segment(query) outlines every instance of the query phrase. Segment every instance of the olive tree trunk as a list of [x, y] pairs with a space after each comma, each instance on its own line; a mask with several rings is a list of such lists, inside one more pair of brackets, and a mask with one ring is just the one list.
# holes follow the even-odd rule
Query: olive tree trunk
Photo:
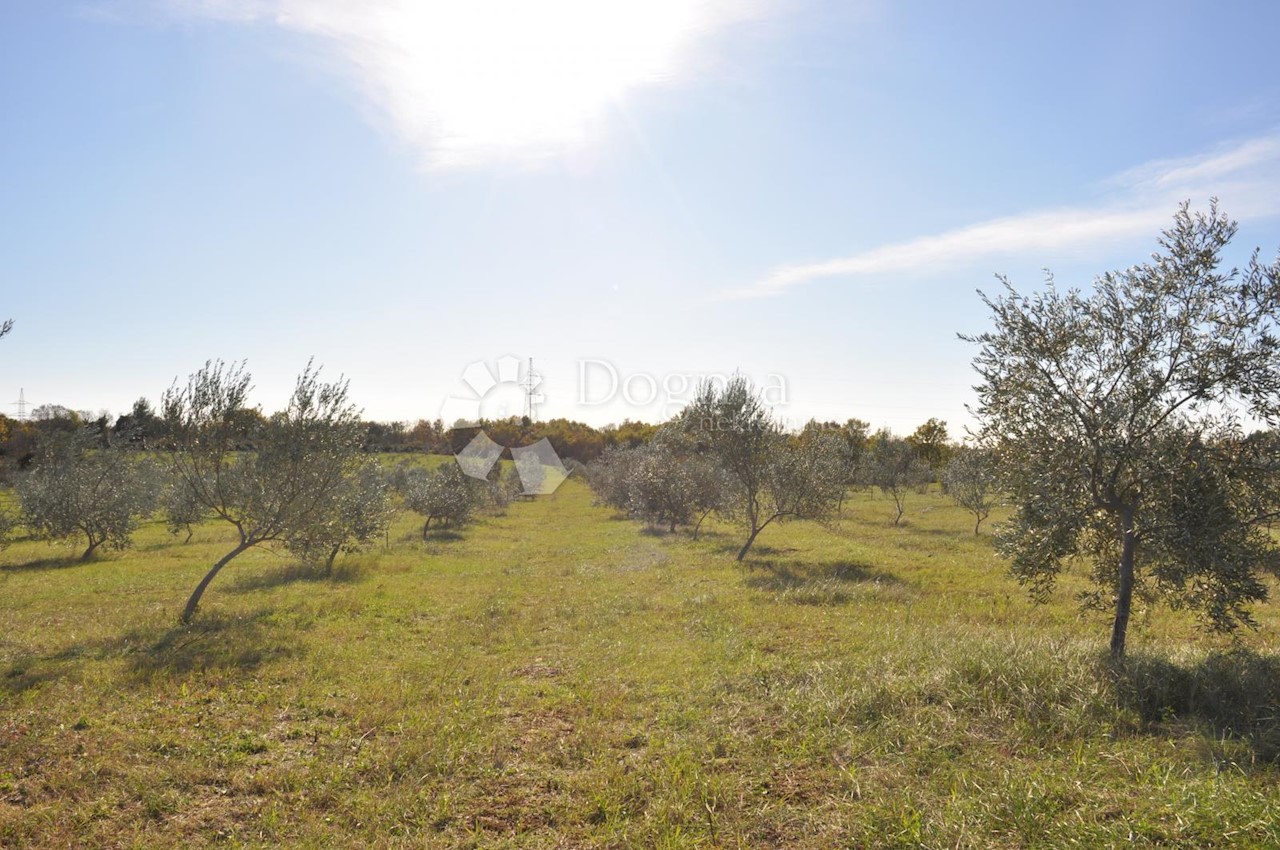
[[254, 544], [243, 540], [239, 545], [217, 562], [199, 583], [188, 600], [180, 619], [183, 624], [189, 624], [195, 614], [204, 591], [223, 567], [233, 559]]
[[85, 551], [81, 555], [79, 560], [83, 562], [91, 560], [93, 554], [103, 541], [102, 539], [95, 539], [92, 534], [88, 534], [88, 538], [89, 544]]
[[1118, 579], [1115, 616], [1110, 645], [1111, 660], [1117, 661], [1123, 659], [1135, 580], [1135, 570], [1134, 565], [1136, 545], [1136, 538], [1133, 520], [1135, 511], [1131, 508], [1124, 508], [1118, 518], [1122, 547]]
[[736, 560], [741, 562], [751, 548], [759, 533], [778, 516], [774, 515], [758, 526], [753, 523], [749, 536], [737, 555]]

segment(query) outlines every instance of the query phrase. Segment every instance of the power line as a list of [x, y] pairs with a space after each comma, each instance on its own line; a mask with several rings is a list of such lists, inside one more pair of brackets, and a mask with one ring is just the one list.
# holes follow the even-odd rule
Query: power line
[[25, 420], [27, 417], [28, 402], [25, 398], [25, 390], [20, 388], [19, 398], [16, 402], [10, 404], [17, 407], [17, 420]]
[[535, 420], [536, 406], [545, 400], [544, 395], [536, 391], [542, 379], [542, 375], [534, 371], [532, 357], [530, 357], [524, 379], [520, 384], [525, 394], [525, 417], [531, 422]]

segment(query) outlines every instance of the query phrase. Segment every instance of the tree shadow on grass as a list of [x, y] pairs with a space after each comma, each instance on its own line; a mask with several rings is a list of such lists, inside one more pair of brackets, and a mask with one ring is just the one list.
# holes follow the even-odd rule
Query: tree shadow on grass
[[226, 586], [226, 591], [236, 595], [298, 583], [354, 583], [363, 579], [367, 573], [364, 565], [357, 562], [338, 560], [331, 571], [327, 571], [323, 565], [300, 562], [289, 563], [279, 567], [245, 573], [238, 576]]
[[602, 509], [610, 511], [610, 515], [607, 517], [608, 521], [615, 522], [632, 522], [635, 518], [626, 512], [609, 506], [599, 505]]
[[[777, 546], [757, 543], [749, 550], [746, 563], [761, 566], [761, 559], [769, 560], [778, 556], [793, 554], [802, 550], [797, 547], [791, 547]], [[717, 543], [716, 550], [721, 553], [736, 555], [745, 541], [745, 536], [729, 535], [720, 534], [721, 542]], [[705, 531], [702, 536], [710, 536]]]
[[917, 524], [923, 515], [911, 511], [909, 506], [896, 524], [894, 520], [896, 512], [891, 506], [882, 512], [867, 515], [861, 514], [846, 514], [826, 520], [823, 525], [829, 533], [845, 538], [861, 539], [868, 531], [875, 533], [896, 530], [921, 530]]
[[990, 542], [992, 538], [988, 522], [984, 520], [979, 534], [974, 535], [972, 523], [962, 528], [946, 528], [914, 526], [912, 531], [923, 536], [948, 539], [959, 541], [978, 541], [985, 540]]
[[858, 588], [891, 588], [900, 593], [908, 589], [908, 584], [895, 575], [868, 565], [847, 560], [819, 562], [762, 560], [756, 559], [748, 564], [751, 574], [743, 581], [748, 587], [778, 594], [781, 599], [799, 604], [824, 605], [838, 605], [852, 601]]
[[144, 681], [161, 676], [182, 675], [199, 670], [220, 670], [250, 672], [272, 659], [295, 656], [299, 651], [295, 643], [283, 643], [264, 623], [274, 613], [274, 609], [260, 609], [244, 615], [202, 614], [190, 625], [136, 629], [117, 636], [79, 642], [45, 654], [22, 651], [0, 672], [0, 693], [15, 696], [38, 686], [79, 675], [88, 664], [124, 659], [127, 678]]
[[49, 558], [44, 558], [17, 564], [0, 566], [0, 574], [5, 572], [12, 573], [46, 571], [66, 569], [78, 566], [91, 566], [99, 559], [93, 558], [87, 561], [81, 559], [79, 555]]
[[457, 527], [439, 526], [433, 526], [424, 537], [420, 523], [413, 528], [395, 536], [392, 539], [402, 544], [429, 544], [437, 542], [452, 542], [462, 540], [466, 537]]
[[134, 546], [135, 551], [142, 552], [153, 552], [166, 550], [177, 547], [191, 546], [198, 543], [211, 542], [215, 539], [207, 535], [193, 535], [191, 539], [187, 539], [185, 533], [167, 534], [165, 538]]
[[163, 631], [139, 651], [130, 655], [130, 673], [147, 681], [159, 676], [184, 675], [194, 671], [216, 670], [250, 672], [272, 660], [297, 656], [300, 651], [296, 642], [285, 642], [266, 625], [265, 621], [274, 614], [274, 609], [264, 608], [246, 615], [234, 616], [217, 613], [199, 615], [192, 624], [185, 626], [175, 625]]
[[1203, 724], [1218, 743], [1233, 741], [1246, 746], [1254, 760], [1273, 764], [1280, 761], [1280, 656], [1259, 654], [1251, 650], [1238, 649], [1213, 653], [1194, 663], [1183, 665], [1156, 656], [1131, 655], [1115, 673], [1117, 695], [1121, 705], [1134, 711], [1147, 723], [1164, 724], [1180, 721]]

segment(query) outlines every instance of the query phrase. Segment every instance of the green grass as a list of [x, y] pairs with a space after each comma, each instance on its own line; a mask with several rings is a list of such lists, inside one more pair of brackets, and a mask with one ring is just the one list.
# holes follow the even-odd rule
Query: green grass
[[73, 547], [20, 541], [0, 554], [0, 846], [854, 847], [1279, 846], [1280, 616], [1260, 608], [1261, 630], [1234, 643], [1202, 637], [1184, 615], [1144, 610], [1134, 619], [1129, 667], [1113, 677], [1105, 663], [1106, 619], [1075, 608], [1073, 575], [1051, 605], [1031, 606], [964, 514], [937, 495], [911, 497], [903, 528], [893, 528], [891, 503], [868, 494], [854, 495], [838, 525], [799, 523], [766, 529], [744, 566], [734, 563], [738, 532], [718, 525], [702, 540], [652, 533], [593, 504], [582, 483], [571, 480], [555, 493], [422, 544], [414, 517], [402, 516], [385, 548], [340, 560], [331, 580], [268, 551], [246, 553], [214, 581], [193, 627], [178, 629], [175, 616], [196, 580], [233, 541], [212, 523], [183, 546], [153, 522], [139, 534], [134, 549], [79, 565]]

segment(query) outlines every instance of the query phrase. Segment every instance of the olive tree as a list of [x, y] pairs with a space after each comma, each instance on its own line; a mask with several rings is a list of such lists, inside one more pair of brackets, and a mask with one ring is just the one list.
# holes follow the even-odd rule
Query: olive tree
[[171, 477], [162, 495], [162, 510], [169, 533], [175, 536], [185, 531], [184, 543], [190, 542], [195, 528], [206, 516], [207, 510], [197, 497], [197, 492], [187, 485], [185, 479]]
[[600, 457], [588, 465], [586, 474], [588, 483], [593, 492], [598, 503], [623, 511], [630, 512], [633, 502], [631, 490], [635, 479], [634, 470], [640, 457], [637, 447], [611, 446], [604, 451]]
[[678, 525], [688, 523], [693, 513], [694, 480], [691, 471], [684, 463], [680, 453], [667, 440], [655, 440], [646, 445], [629, 450], [635, 454], [637, 460], [631, 467], [627, 490], [630, 511], [652, 525], [667, 526], [673, 534]]
[[404, 479], [403, 489], [405, 506], [424, 517], [423, 540], [427, 540], [431, 524], [434, 520], [447, 525], [461, 525], [469, 520], [476, 506], [476, 489], [473, 485], [475, 479], [469, 478], [457, 462], [449, 461], [433, 472], [417, 467], [410, 469]]
[[157, 490], [157, 473], [152, 463], [115, 448], [96, 448], [96, 436], [84, 431], [70, 434], [56, 434], [46, 437], [32, 469], [16, 481], [16, 490], [24, 522], [35, 536], [61, 541], [82, 535], [87, 543], [80, 560], [88, 560], [101, 545], [113, 549], [126, 549], [141, 520], [154, 510]]
[[838, 448], [838, 473], [844, 485], [841, 489], [836, 508], [837, 515], [843, 513], [843, 505], [849, 488], [863, 486], [863, 482], [860, 475], [863, 454], [868, 446], [870, 423], [856, 418], [851, 418], [843, 423], [832, 421], [822, 422], [815, 419], [808, 420], [798, 437], [803, 441], [821, 434], [832, 434], [840, 439], [832, 445]]
[[1280, 305], [1280, 263], [1263, 265], [1256, 250], [1244, 271], [1222, 268], [1221, 253], [1236, 232], [1236, 224], [1219, 212], [1215, 201], [1208, 213], [1192, 213], [1184, 203], [1149, 262], [1098, 277], [1090, 291], [1059, 291], [1050, 277], [1047, 289], [1025, 296], [1004, 280], [1004, 295], [982, 298], [993, 314], [994, 329], [965, 339], [977, 344], [979, 437], [994, 454], [1000, 485], [1016, 512], [996, 540], [1016, 576], [1038, 600], [1050, 591], [1063, 565], [1077, 559], [1092, 563], [1100, 600], [1113, 611], [1110, 650], [1113, 659], [1122, 658], [1135, 590], [1199, 611], [1212, 629], [1227, 631], [1251, 622], [1247, 606], [1266, 597], [1266, 587], [1256, 576], [1276, 547], [1258, 526], [1274, 514], [1274, 500], [1248, 485], [1257, 459], [1242, 451], [1233, 411], [1244, 410], [1274, 422], [1280, 385], [1280, 340], [1275, 332]]
[[942, 473], [942, 481], [947, 495], [959, 505], [975, 516], [974, 536], [978, 535], [981, 523], [988, 518], [996, 500], [995, 470], [989, 453], [980, 449], [966, 448], [954, 452], [951, 460]]
[[795, 442], [788, 438], [750, 382], [742, 376], [734, 376], [719, 388], [713, 380], [702, 383], [694, 399], [681, 412], [678, 422], [685, 433], [701, 444], [732, 479], [735, 498], [725, 506], [723, 513], [746, 530], [746, 539], [736, 558], [743, 561], [761, 531], [772, 523], [790, 519], [827, 517], [835, 508], [841, 491], [839, 450], [834, 437]]
[[851, 417], [835, 431], [841, 439], [840, 467], [843, 483], [837, 507], [837, 513], [842, 513], [845, 499], [849, 488], [860, 486], [858, 471], [868, 445], [871, 425], [867, 421]]
[[247, 402], [251, 378], [242, 365], [211, 361], [190, 376], [185, 386], [173, 385], [164, 395], [162, 406], [172, 451], [168, 452], [174, 475], [181, 479], [195, 501], [214, 516], [230, 524], [237, 531], [237, 544], [211, 567], [192, 592], [181, 615], [182, 623], [190, 622], [208, 585], [229, 562], [250, 548], [265, 544], [286, 544], [311, 533], [318, 523], [331, 516], [337, 494], [346, 487], [360, 465], [361, 430], [357, 409], [348, 401], [348, 382], [321, 383], [320, 370], [309, 363], [298, 379], [286, 409], [264, 419]]
[[686, 457], [682, 462], [690, 481], [689, 501], [693, 524], [692, 535], [694, 540], [698, 539], [702, 525], [712, 513], [725, 514], [736, 502], [736, 488], [733, 476], [715, 462], [713, 458], [703, 453], [697, 453]]
[[326, 575], [331, 574], [336, 557], [341, 551], [354, 552], [366, 548], [385, 533], [391, 522], [392, 510], [389, 481], [375, 460], [367, 460], [331, 492], [328, 510], [317, 511], [311, 523], [287, 539], [288, 549], [303, 558], [315, 560], [323, 558]]
[[521, 493], [523, 489], [518, 470], [513, 465], [506, 468], [500, 463], [495, 463], [486, 476], [482, 486], [483, 494], [488, 500], [495, 511], [501, 513]]
[[904, 514], [906, 500], [909, 493], [928, 485], [933, 480], [933, 472], [929, 464], [918, 456], [912, 444], [905, 439], [896, 437], [887, 428], [881, 430], [874, 436], [872, 446], [863, 456], [863, 475], [866, 483], [879, 488], [883, 494], [893, 500], [895, 508], [894, 526], [898, 526]]
[[587, 467], [587, 479], [598, 501], [655, 525], [666, 525], [672, 533], [679, 524], [693, 524], [693, 538], [697, 539], [703, 522], [712, 512], [724, 512], [730, 507], [731, 477], [707, 452], [701, 452], [679, 429], [668, 426], [659, 430], [651, 442], [632, 447], [609, 447], [602, 456]]

